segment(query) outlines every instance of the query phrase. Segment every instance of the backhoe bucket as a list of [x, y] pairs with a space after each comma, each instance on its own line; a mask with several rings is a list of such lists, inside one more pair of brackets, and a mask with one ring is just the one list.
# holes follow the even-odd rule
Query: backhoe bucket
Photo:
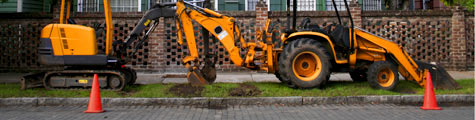
[[201, 85], [212, 84], [216, 79], [216, 69], [214, 65], [215, 64], [205, 64], [205, 65], [202, 70], [196, 69], [192, 70], [194, 71], [189, 71], [187, 74], [187, 79], [190, 84], [195, 85]]
[[428, 69], [431, 74], [432, 79], [434, 88], [439, 89], [457, 89], [461, 88], [458, 84], [448, 73], [444, 68], [438, 65], [435, 65], [419, 61], [415, 61], [417, 65], [418, 65], [420, 69]]
[[202, 73], [205, 80], [210, 84], [212, 84], [216, 79], [216, 69], [215, 64], [217, 60], [217, 57], [214, 57], [214, 62], [209, 58], [205, 58], [205, 63], [202, 69], [201, 68], [201, 73]]
[[199, 69], [195, 69], [193, 70], [188, 72], [187, 75], [187, 79], [190, 84], [195, 85], [204, 85], [209, 84], [208, 81], [206, 81], [204, 77], [203, 76], [203, 75]]

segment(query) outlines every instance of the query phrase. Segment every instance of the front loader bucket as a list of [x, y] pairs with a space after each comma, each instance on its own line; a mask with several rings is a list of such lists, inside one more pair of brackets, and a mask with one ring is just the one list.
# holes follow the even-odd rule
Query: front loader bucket
[[433, 83], [434, 88], [439, 89], [457, 89], [461, 88], [458, 84], [448, 73], [444, 68], [438, 65], [435, 65], [427, 63], [420, 61], [415, 61], [417, 65], [418, 65], [420, 69], [428, 69], [431, 74], [431, 76]]

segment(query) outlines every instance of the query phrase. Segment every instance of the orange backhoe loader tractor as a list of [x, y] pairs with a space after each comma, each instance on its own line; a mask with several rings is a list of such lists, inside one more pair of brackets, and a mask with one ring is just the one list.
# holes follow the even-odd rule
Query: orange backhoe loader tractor
[[[136, 42], [136, 49], [143, 41], [147, 40], [147, 36], [156, 26], [160, 17], [175, 17], [178, 37], [177, 42], [182, 46], [185, 38], [189, 54], [181, 59], [188, 71], [187, 78], [190, 83], [200, 85], [213, 83], [216, 78], [216, 72], [215, 67], [216, 57], [208, 52], [208, 34], [214, 36], [224, 47], [234, 65], [255, 70], [261, 70], [275, 75], [283, 83], [293, 88], [311, 88], [323, 86], [328, 80], [332, 72], [349, 72], [354, 81], [367, 81], [372, 88], [390, 90], [398, 84], [400, 74], [407, 80], [413, 81], [421, 86], [425, 86], [426, 72], [431, 71], [435, 88], [448, 89], [460, 88], [455, 81], [443, 68], [439, 66], [413, 60], [400, 45], [361, 29], [353, 26], [353, 21], [346, 0], [344, 1], [350, 22], [350, 27], [343, 26], [334, 0], [332, 0], [339, 24], [322, 28], [317, 25], [312, 25], [309, 19], [304, 19], [299, 27], [296, 26], [297, 0], [293, 0], [293, 16], [291, 21], [290, 10], [290, 0], [287, 0], [287, 29], [280, 37], [280, 42], [273, 43], [273, 32], [271, 22], [267, 20], [265, 30], [257, 31], [256, 42], [245, 42], [237, 25], [235, 18], [221, 14], [209, 9], [198, 6], [190, 2], [179, 0], [175, 3], [168, 3], [158, 4], [148, 10], [125, 41], [115, 41], [112, 46], [110, 36], [111, 23], [110, 6], [106, 4], [107, 42], [107, 47], [105, 55], [100, 55], [96, 52], [94, 29], [85, 26], [66, 24], [52, 24], [44, 28], [42, 32], [42, 49], [39, 50], [41, 59], [47, 59], [51, 61], [59, 61], [50, 64], [68, 65], [72, 69], [41, 74], [42, 83], [46, 88], [59, 87], [66, 87], [71, 84], [84, 85], [80, 82], [89, 83], [90, 79], [82, 80], [82, 78], [90, 78], [91, 73], [98, 72], [102, 74], [105, 87], [122, 89], [117, 84], [123, 85], [127, 83], [133, 83], [131, 78], [135, 79], [135, 75], [122, 71], [132, 70], [120, 67], [127, 62], [128, 54], [124, 51], [132, 42]], [[200, 62], [193, 26], [193, 20], [203, 28], [205, 60]], [[138, 38], [140, 33], [148, 27], [149, 28], [143, 38]], [[112, 48], [116, 56], [112, 57], [110, 53]], [[247, 51], [241, 55], [240, 50]], [[81, 42], [75, 42], [81, 38]], [[90, 66], [88, 67], [76, 67], [78, 66]], [[29, 83], [35, 83], [32, 79]]]

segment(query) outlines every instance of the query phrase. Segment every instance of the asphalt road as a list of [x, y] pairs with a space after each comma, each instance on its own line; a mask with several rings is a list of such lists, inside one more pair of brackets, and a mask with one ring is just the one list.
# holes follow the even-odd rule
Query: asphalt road
[[409, 120], [425, 119], [436, 120], [474, 120], [474, 106], [443, 107], [443, 110], [429, 111], [420, 110], [418, 106], [379, 105], [317, 105], [295, 106], [289, 106], [271, 105], [269, 106], [238, 106], [205, 108], [201, 107], [183, 106], [133, 106], [111, 107], [104, 107], [107, 112], [96, 114], [87, 114], [82, 112], [87, 109], [86, 106], [52, 106], [32, 107], [18, 106], [10, 107], [4, 106], [0, 107], [0, 119], [5, 120], [14, 120], [33, 119], [37, 120], [48, 119], [67, 120], [71, 119], [86, 120], [92, 119], [113, 120], [123, 119], [127, 120], [131, 119], [136, 120], [146, 119], [173, 120], [187, 120], [191, 119], [196, 120], [224, 119], [229, 120], [237, 119], [242, 120], [314, 120], [318, 119], [323, 120]]

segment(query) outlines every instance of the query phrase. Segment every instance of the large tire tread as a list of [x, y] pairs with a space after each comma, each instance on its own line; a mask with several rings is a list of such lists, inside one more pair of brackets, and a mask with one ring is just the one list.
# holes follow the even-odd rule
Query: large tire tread
[[[324, 46], [319, 42], [315, 40], [308, 38], [300, 38], [290, 42], [284, 49], [279, 58], [279, 70], [278, 72], [284, 83], [288, 84], [289, 87], [294, 88], [302, 88], [300, 89], [319, 87], [324, 85], [327, 81], [331, 72], [331, 67], [330, 58], [328, 53]], [[319, 76], [315, 80], [309, 81], [304, 81], [297, 79], [292, 71], [292, 62], [294, 57], [299, 53], [301, 53], [297, 51], [310, 51], [316, 53], [319, 57], [322, 65], [322, 69]]]
[[[399, 81], [399, 76], [397, 67], [393, 62], [385, 61], [377, 61], [375, 62], [369, 66], [368, 71], [366, 72], [369, 85], [374, 89], [393, 90], [397, 85]], [[387, 68], [391, 69], [394, 74], [394, 81], [391, 85], [387, 87], [381, 86], [379, 82], [378, 81], [378, 73], [383, 69], [384, 69]]]

